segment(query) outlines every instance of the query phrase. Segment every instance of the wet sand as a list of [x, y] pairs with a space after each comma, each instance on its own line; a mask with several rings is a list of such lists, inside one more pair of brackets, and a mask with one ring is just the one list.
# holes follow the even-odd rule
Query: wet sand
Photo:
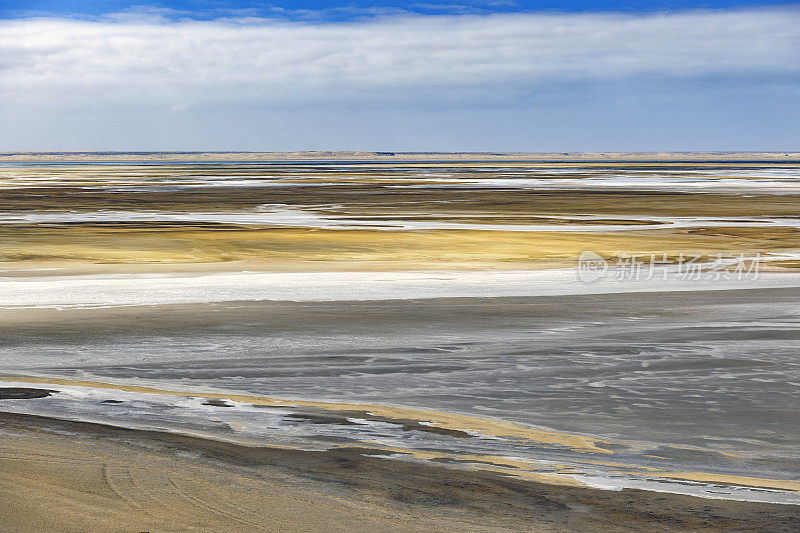
[[[314, 153], [0, 154], [0, 519], [2, 531], [349, 530], [794, 531], [800, 526], [798, 498], [796, 359], [800, 255], [800, 154], [750, 153], [664, 154], [412, 154], [318, 152]], [[597, 252], [617, 274], [629, 254], [651, 254], [673, 267], [688, 254], [710, 262], [715, 255], [761, 255], [761, 277], [677, 284], [667, 275], [648, 280], [578, 282], [573, 267], [583, 251]]]
[[358, 444], [417, 461], [489, 468], [527, 479], [563, 484], [622, 487], [786, 503], [797, 500], [796, 424], [796, 313], [799, 288], [498, 298], [424, 298], [415, 300], [282, 302], [232, 302], [98, 308], [50, 308], [0, 309], [0, 361], [5, 369], [0, 387], [41, 388], [58, 391], [48, 398], [3, 402], [2, 410], [94, 421], [143, 429], [164, 427], [253, 444], [275, 444], [312, 449]]
[[795, 531], [800, 523], [800, 507], [711, 500], [634, 490], [608, 491], [556, 486], [518, 480], [487, 471], [469, 471], [381, 459], [381, 450], [350, 448], [316, 452], [245, 446], [163, 432], [122, 430], [111, 426], [1, 413], [0, 418], [0, 517], [5, 531], [221, 531], [297, 531], [320, 530], [381, 531], [753, 531]]
[[433, 163], [413, 165], [397, 163], [354, 164], [179, 164], [7, 165], [0, 169], [0, 260], [5, 270], [60, 268], [83, 271], [160, 270], [198, 265], [211, 270], [361, 270], [554, 268], [573, 264], [582, 250], [594, 250], [613, 262], [623, 254], [655, 254], [673, 259], [681, 253], [708, 256], [733, 253], [760, 254], [775, 262], [772, 268], [795, 269], [796, 263], [781, 261], [782, 255], [796, 253], [800, 226], [797, 208], [797, 164], [740, 163], [728, 169], [718, 164], [687, 163], [655, 164], [608, 162], [596, 167], [572, 162], [511, 165], [503, 162], [443, 166]]

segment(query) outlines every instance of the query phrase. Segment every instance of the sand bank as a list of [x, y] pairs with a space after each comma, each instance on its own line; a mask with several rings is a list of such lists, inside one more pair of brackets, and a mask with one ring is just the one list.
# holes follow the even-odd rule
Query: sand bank
[[573, 487], [560, 487], [509, 478], [493, 472], [474, 472], [386, 460], [374, 456], [375, 451], [359, 448], [312, 452], [237, 445], [167, 433], [124, 430], [108, 426], [0, 413], [0, 518], [6, 531], [173, 531], [178, 530], [225, 531], [498, 531], [521, 530], [554, 531], [714, 531], [727, 530], [792, 531], [800, 521], [800, 507], [719, 501], [633, 490], [615, 492]]

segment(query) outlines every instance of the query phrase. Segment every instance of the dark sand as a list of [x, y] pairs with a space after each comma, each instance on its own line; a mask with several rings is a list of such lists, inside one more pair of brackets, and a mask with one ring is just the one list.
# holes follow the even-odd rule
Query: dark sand
[[800, 507], [713, 500], [635, 490], [617, 492], [547, 485], [505, 477], [493, 472], [469, 471], [370, 457], [377, 452], [362, 448], [346, 448], [323, 452], [246, 446], [157, 431], [136, 431], [98, 424], [71, 422], [27, 415], [0, 413], [0, 521], [3, 531], [304, 531], [338, 530], [361, 531], [508, 531], [796, 531], [800, 526]]
[[49, 396], [56, 391], [44, 389], [32, 388], [8, 387], [0, 387], [0, 400], [29, 399], [40, 398], [44, 398]]

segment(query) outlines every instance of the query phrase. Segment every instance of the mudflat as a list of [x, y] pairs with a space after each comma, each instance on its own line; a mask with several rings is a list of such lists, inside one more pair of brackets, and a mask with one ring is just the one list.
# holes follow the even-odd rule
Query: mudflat
[[15, 531], [333, 530], [796, 531], [800, 494], [797, 453], [800, 230], [798, 160], [793, 154], [525, 154], [493, 154], [278, 154], [0, 154], [0, 343], [0, 529]]
[[0, 413], [0, 517], [5, 531], [178, 531], [297, 531], [320, 530], [381, 531], [585, 531], [594, 530], [617, 531], [795, 531], [800, 524], [800, 509], [796, 506], [715, 500], [634, 490], [611, 491], [550, 485], [519, 480], [479, 469], [470, 471], [382, 459], [376, 450], [348, 448], [318, 452], [241, 445], [164, 432], [126, 430], [106, 425]]

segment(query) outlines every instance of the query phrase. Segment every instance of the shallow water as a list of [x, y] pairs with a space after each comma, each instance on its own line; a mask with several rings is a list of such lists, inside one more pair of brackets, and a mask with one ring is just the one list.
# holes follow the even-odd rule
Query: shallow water
[[[231, 165], [8, 166], [0, 169], [0, 232], [16, 245], [47, 247], [47, 263], [31, 265], [24, 258], [2, 264], [0, 277], [0, 368], [7, 387], [39, 387], [58, 392], [39, 398], [0, 399], [2, 410], [186, 432], [250, 442], [314, 448], [358, 444], [385, 450], [386, 456], [505, 471], [538, 479], [611, 488], [639, 487], [712, 497], [800, 503], [800, 276], [794, 272], [763, 272], [758, 279], [682, 282], [667, 267], [652, 279], [580, 282], [574, 269], [514, 270], [498, 259], [499, 270], [380, 271], [334, 272], [335, 261], [310, 263], [300, 272], [239, 271], [160, 271], [156, 262], [146, 272], [75, 275], [72, 255], [57, 246], [79, 236], [82, 225], [115, 230], [89, 246], [108, 245], [128, 230], [145, 249], [162, 230], [161, 222], [230, 224], [214, 235], [233, 235], [247, 225], [347, 230], [365, 227], [405, 234], [452, 230], [578, 233], [591, 251], [598, 232], [667, 228], [694, 245], [723, 228], [733, 248], [777, 226], [792, 249], [769, 250], [773, 258], [796, 259], [797, 169], [791, 166], [668, 168], [428, 168], [370, 165]], [[34, 240], [46, 228], [51, 242]], [[159, 390], [121, 390], [134, 384]], [[192, 233], [175, 237], [192, 245]], [[650, 242], [651, 232], [630, 243]], [[518, 222], [526, 217], [551, 222]], [[354, 241], [345, 252], [365, 245]]]
[[[557, 216], [550, 217], [553, 222], [544, 224], [493, 224], [481, 223], [479, 219], [469, 223], [444, 222], [433, 220], [424, 220], [424, 216], [412, 212], [396, 218], [376, 217], [350, 215], [345, 217], [320, 213], [313, 209], [301, 209], [282, 206], [261, 206], [249, 212], [192, 213], [124, 211], [72, 212], [0, 212], [0, 224], [11, 225], [146, 222], [151, 223], [210, 223], [265, 226], [343, 229], [366, 228], [388, 231], [429, 230], [520, 231], [530, 232], [581, 232], [638, 231], [651, 229], [718, 228], [734, 226], [745, 228], [800, 228], [800, 218], [772, 218], [760, 217], [747, 220], [740, 217], [686, 217], [630, 216], [626, 219], [611, 220], [601, 215], [589, 215], [575, 214], [560, 218], [578, 223], [561, 222]], [[412, 220], [415, 216], [423, 220]]]
[[613, 164], [594, 167], [566, 163], [525, 167], [504, 167], [502, 163], [486, 168], [479, 165], [458, 167], [391, 164], [327, 164], [323, 163], [265, 164], [254, 163], [224, 164], [156, 164], [50, 165], [0, 163], [0, 188], [39, 188], [70, 183], [77, 185], [90, 184], [95, 187], [116, 191], [132, 190], [138, 192], [177, 189], [228, 187], [323, 186], [333, 181], [358, 180], [366, 178], [384, 180], [387, 187], [415, 187], [419, 188], [444, 187], [536, 189], [589, 189], [662, 190], [684, 192], [718, 192], [797, 194], [800, 190], [800, 166], [793, 164], [748, 164], [717, 166], [710, 164], [618, 167]]
[[[148, 427], [183, 428], [217, 435], [259, 438], [307, 447], [324, 446], [346, 439], [407, 449], [522, 458], [537, 470], [607, 486], [636, 486], [669, 472], [702, 472], [777, 479], [797, 479], [800, 469], [796, 445], [800, 440], [800, 363], [795, 355], [800, 341], [800, 289], [768, 290], [525, 298], [445, 299], [406, 301], [207, 304], [161, 308], [155, 323], [146, 308], [114, 315], [102, 309], [61, 311], [53, 329], [22, 323], [3, 332], [0, 365], [12, 373], [64, 376], [81, 380], [157, 386], [164, 389], [195, 391], [195, 400], [67, 386], [51, 398], [13, 403], [12, 408]], [[326, 400], [356, 404], [384, 404], [473, 415], [596, 437], [611, 455], [473, 432], [479, 439], [404, 430], [396, 424], [350, 416], [348, 421], [309, 422], [306, 411], [257, 407], [234, 401], [229, 408], [203, 404], [203, 392], [228, 391], [283, 398]], [[793, 501], [794, 495], [765, 493], [779, 501]], [[598, 461], [624, 465], [611, 468], [590, 464]], [[656, 469], [643, 477], [641, 467]], [[746, 500], [767, 496], [747, 493]], [[110, 398], [124, 403], [102, 404]]]

